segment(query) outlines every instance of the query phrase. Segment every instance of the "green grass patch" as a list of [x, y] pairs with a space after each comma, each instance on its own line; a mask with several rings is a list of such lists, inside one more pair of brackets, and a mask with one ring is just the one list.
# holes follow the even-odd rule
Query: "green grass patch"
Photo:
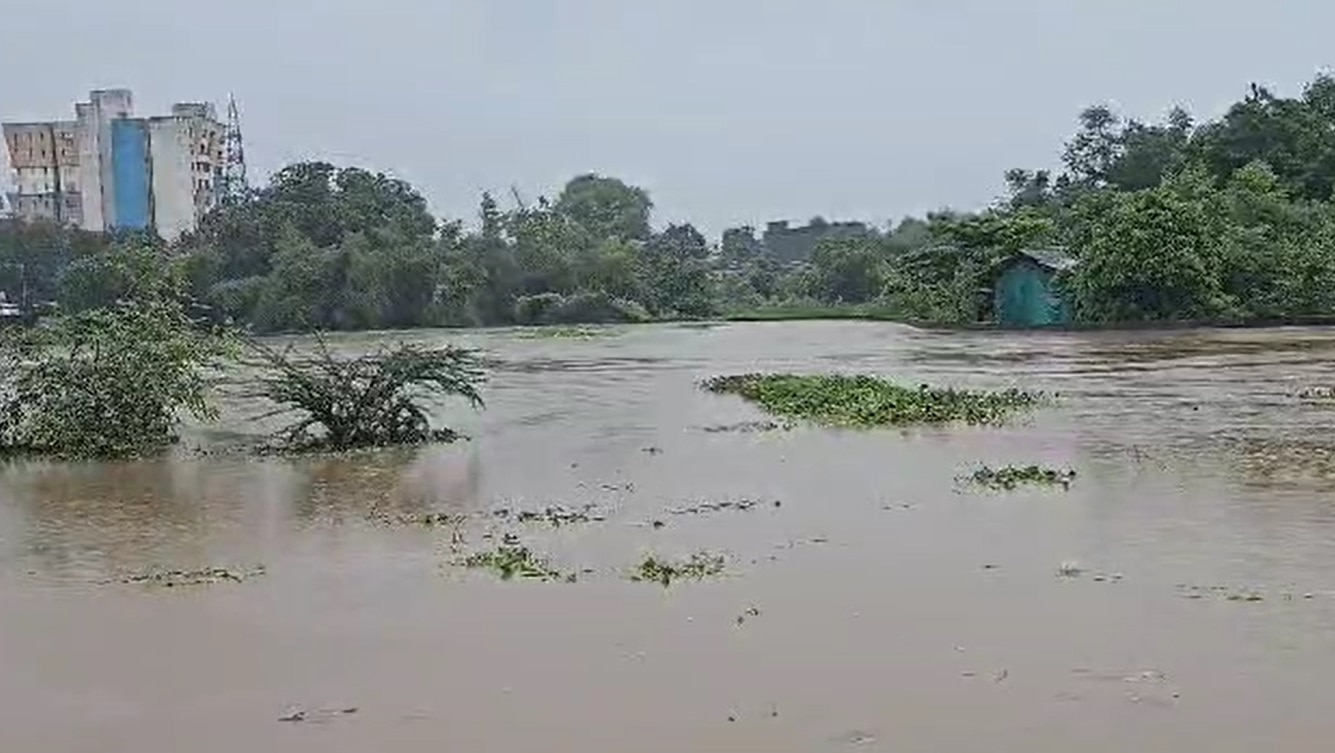
[[907, 387], [876, 377], [861, 375], [814, 375], [746, 374], [711, 378], [703, 383], [704, 389], [721, 394], [735, 394], [755, 403], [769, 413], [783, 418], [807, 420], [830, 426], [855, 427], [897, 426], [962, 422], [970, 424], [997, 424], [1017, 412], [1033, 408], [1044, 398], [1041, 394], [1012, 389], [988, 392], [935, 388], [929, 386]]
[[1059, 487], [1068, 490], [1077, 475], [1074, 470], [1049, 468], [1036, 465], [1027, 466], [1005, 466], [998, 468], [984, 466], [973, 472], [970, 477], [974, 483], [991, 489], [1009, 491], [1024, 485]]

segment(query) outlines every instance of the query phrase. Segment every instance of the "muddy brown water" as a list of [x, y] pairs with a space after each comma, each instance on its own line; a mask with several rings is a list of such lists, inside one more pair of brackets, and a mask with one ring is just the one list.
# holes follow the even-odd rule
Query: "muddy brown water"
[[[1304, 388], [1334, 383], [1335, 332], [1311, 329], [1020, 335], [934, 333], [874, 323], [761, 323], [712, 327], [648, 326], [587, 340], [532, 339], [513, 332], [408, 334], [413, 339], [466, 339], [498, 359], [484, 413], [451, 406], [440, 413], [474, 438], [452, 446], [328, 459], [260, 460], [224, 453], [121, 465], [19, 465], [0, 470], [0, 751], [770, 751], [1328, 751], [1335, 732], [1335, 492], [1335, 410], [1295, 397]], [[763, 417], [738, 399], [698, 392], [697, 378], [750, 370], [863, 371], [940, 384], [1056, 390], [1060, 403], [1004, 428], [758, 432], [705, 431]], [[449, 528], [388, 524], [385, 517], [542, 506], [595, 504], [607, 520], [555, 528], [474, 520], [460, 531], [467, 552], [510, 530], [562, 569], [592, 569], [576, 583], [507, 582], [452, 566], [460, 545]], [[1071, 489], [981, 493], [955, 480], [980, 462], [1072, 466], [1080, 474]], [[624, 573], [645, 554], [686, 555], [700, 549], [728, 554], [724, 577], [666, 588], [629, 582]], [[118, 579], [157, 568], [256, 567], [267, 572], [243, 581], [160, 589]], [[264, 429], [254, 406], [226, 404], [222, 427], [190, 438], [217, 447]], [[765, 500], [750, 509], [671, 515], [674, 508], [739, 499]], [[373, 346], [375, 335], [340, 339], [351, 350]], [[278, 721], [298, 709], [305, 721]]]

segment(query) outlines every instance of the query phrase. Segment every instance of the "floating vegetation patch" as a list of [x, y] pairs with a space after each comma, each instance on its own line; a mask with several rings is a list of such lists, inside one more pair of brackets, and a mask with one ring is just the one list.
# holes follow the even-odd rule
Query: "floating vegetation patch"
[[1296, 397], [1301, 400], [1316, 402], [1328, 402], [1335, 401], [1335, 387], [1324, 387], [1315, 387], [1302, 390], [1296, 393]]
[[467, 522], [468, 515], [460, 513], [425, 513], [421, 514], [401, 514], [397, 515], [379, 514], [372, 515], [371, 519], [381, 523], [393, 525], [406, 525], [428, 527], [459, 527]]
[[[1224, 585], [1213, 585], [1209, 586], [1185, 584], [1178, 584], [1176, 590], [1182, 598], [1197, 600], [1212, 599], [1233, 602], [1260, 602], [1265, 600], [1266, 596], [1262, 590], [1255, 588]], [[1278, 594], [1278, 598], [1284, 601], [1291, 601], [1295, 599], [1310, 600], [1315, 599], [1315, 594], [1308, 592], [1295, 595], [1293, 592], [1286, 591]]]
[[545, 523], [555, 527], [574, 524], [606, 521], [606, 516], [595, 511], [594, 505], [587, 505], [577, 508], [573, 508], [562, 505], [551, 505], [540, 509], [526, 510], [516, 510], [508, 508], [502, 508], [492, 511], [492, 517], [503, 520], [511, 520], [521, 523]]
[[467, 568], [492, 570], [503, 580], [511, 580], [516, 577], [544, 581], [560, 581], [574, 583], [577, 579], [576, 573], [563, 573], [550, 566], [545, 558], [536, 555], [525, 546], [510, 543], [506, 543], [493, 550], [471, 554], [463, 560], [462, 565]]
[[977, 485], [991, 489], [1009, 491], [1024, 485], [1059, 487], [1068, 490], [1076, 476], [1076, 471], [1069, 469], [1058, 469], [1031, 465], [1027, 466], [1006, 466], [995, 468], [984, 466], [973, 472], [968, 478]]
[[700, 580], [722, 574], [725, 567], [725, 558], [721, 555], [716, 555], [698, 551], [686, 560], [676, 562], [648, 554], [631, 575], [631, 581], [658, 583], [665, 587], [670, 586], [674, 580]]
[[715, 425], [701, 427], [701, 430], [707, 433], [757, 433], [781, 430], [792, 429], [792, 424], [786, 422], [781, 424], [773, 421], [744, 421], [739, 423]]
[[521, 330], [518, 336], [524, 339], [569, 339], [584, 340], [612, 336], [620, 333], [617, 329], [610, 328], [571, 326], [553, 326], [549, 327], [540, 327]]
[[673, 509], [668, 511], [671, 515], [694, 515], [725, 511], [747, 511], [757, 507], [770, 507], [777, 508], [783, 506], [780, 500], [768, 501], [746, 498], [731, 500], [701, 503], [686, 507]]
[[771, 414], [785, 418], [808, 420], [825, 425], [847, 427], [897, 426], [961, 422], [975, 425], [1000, 423], [1016, 412], [1032, 408], [1043, 399], [1044, 395], [1014, 389], [986, 392], [920, 386], [915, 388], [903, 386], [875, 377], [863, 375], [813, 375], [745, 374], [710, 378], [703, 383], [704, 389], [717, 393], [735, 394], [755, 403]]
[[265, 574], [265, 569], [262, 565], [248, 570], [238, 570], [216, 567], [193, 570], [160, 570], [127, 576], [120, 579], [119, 583], [169, 588], [189, 586], [209, 585], [223, 583], [237, 583]]

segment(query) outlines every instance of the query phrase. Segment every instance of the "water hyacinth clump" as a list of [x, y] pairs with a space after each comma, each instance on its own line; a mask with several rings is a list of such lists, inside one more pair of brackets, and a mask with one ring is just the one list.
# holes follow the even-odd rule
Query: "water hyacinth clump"
[[710, 392], [736, 394], [756, 403], [767, 412], [783, 418], [808, 420], [831, 426], [868, 427], [961, 422], [974, 425], [999, 423], [1018, 411], [1032, 408], [1043, 399], [1044, 395], [1015, 389], [987, 392], [922, 386], [908, 387], [869, 375], [814, 375], [747, 374], [715, 377], [704, 382], [703, 387]]
[[991, 489], [1012, 491], [1021, 485], [1058, 486], [1068, 490], [1076, 476], [1076, 471], [1069, 469], [1057, 469], [1030, 465], [1028, 466], [1005, 466], [998, 468], [984, 466], [973, 472], [970, 477], [974, 483]]

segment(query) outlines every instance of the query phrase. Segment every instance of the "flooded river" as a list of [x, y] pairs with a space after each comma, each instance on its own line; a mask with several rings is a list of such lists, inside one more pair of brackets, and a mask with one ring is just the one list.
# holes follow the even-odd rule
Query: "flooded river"
[[[928, 333], [886, 323], [810, 323], [635, 327], [592, 339], [531, 339], [518, 332], [411, 333], [412, 339], [462, 338], [498, 359], [483, 413], [448, 405], [440, 416], [473, 438], [457, 445], [329, 459], [255, 459], [228, 452], [122, 465], [21, 465], [0, 470], [0, 752], [453, 751], [542, 752], [827, 751], [1329, 751], [1335, 729], [1335, 434], [1335, 413], [1295, 394], [1334, 381], [1335, 333], [1313, 329], [1021, 335]], [[763, 417], [740, 399], [698, 391], [700, 377], [756, 370], [869, 372], [945, 385], [1055, 390], [1060, 401], [1004, 428], [752, 432], [714, 430]], [[511, 532], [561, 570], [586, 571], [575, 584], [508, 581], [451, 564]], [[983, 492], [957, 480], [981, 463], [1069, 466], [1080, 474], [1071, 488]], [[681, 557], [702, 549], [727, 555], [722, 577], [661, 588], [625, 577], [647, 553]], [[222, 567], [250, 574], [244, 581], [166, 588], [120, 581], [147, 570]], [[563, 526], [499, 521], [489, 511], [554, 505], [593, 505], [603, 519]], [[226, 404], [221, 428], [191, 439], [220, 445], [263, 428], [254, 406]], [[395, 523], [431, 512], [473, 515], [461, 529]], [[351, 336], [340, 347], [367, 348], [375, 337]], [[709, 505], [755, 500], [750, 509], [709, 509]]]

